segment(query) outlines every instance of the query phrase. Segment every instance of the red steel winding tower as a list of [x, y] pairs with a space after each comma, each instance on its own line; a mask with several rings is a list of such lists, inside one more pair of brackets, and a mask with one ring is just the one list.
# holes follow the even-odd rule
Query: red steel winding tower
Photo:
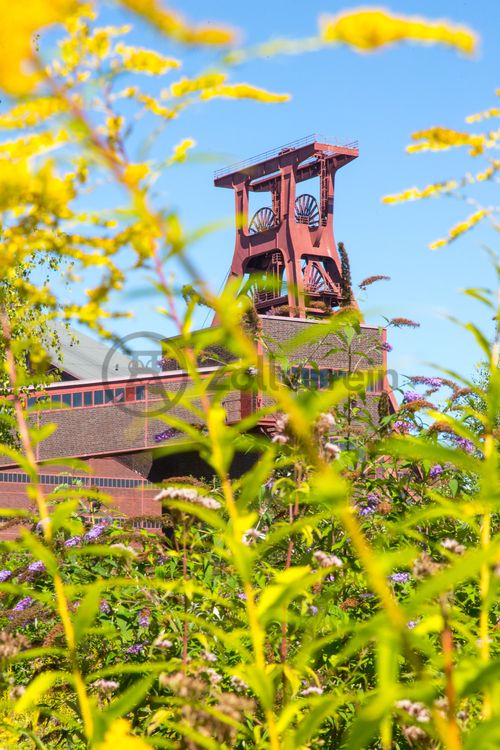
[[[236, 243], [229, 278], [248, 277], [252, 286], [256, 310], [261, 313], [284, 306], [288, 316], [304, 318], [307, 312], [318, 311], [317, 302], [321, 300], [323, 312], [340, 305], [342, 296], [341, 264], [335, 243], [333, 227], [333, 208], [336, 171], [358, 156], [357, 142], [341, 145], [328, 144], [323, 138], [315, 134], [215, 172], [214, 186], [234, 189], [237, 225]], [[248, 222], [249, 191], [270, 193], [271, 205], [258, 210]], [[319, 179], [319, 204], [315, 197], [307, 193], [298, 194], [297, 184], [313, 178]]]

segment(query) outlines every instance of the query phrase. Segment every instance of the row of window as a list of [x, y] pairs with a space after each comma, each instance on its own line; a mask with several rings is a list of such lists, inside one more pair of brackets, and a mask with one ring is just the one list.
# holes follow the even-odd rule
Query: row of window
[[[69, 393], [57, 394], [28, 398], [28, 406], [33, 406], [37, 403], [44, 404], [51, 403], [52, 409], [60, 407], [90, 407], [123, 402], [136, 402], [145, 401], [146, 391], [144, 384], [125, 388], [123, 387]], [[329, 368], [293, 367], [287, 372], [292, 380], [310, 388], [323, 389], [330, 387], [337, 380], [342, 377], [346, 378], [346, 385], [353, 390], [365, 389], [369, 392], [380, 392], [383, 388], [383, 380], [378, 374], [368, 371], [360, 371], [349, 374], [345, 371]]]
[[337, 370], [330, 368], [292, 367], [288, 372], [290, 379], [296, 383], [300, 383], [306, 387], [317, 389], [326, 389], [330, 387], [341, 378], [345, 378], [346, 387], [352, 390], [362, 390], [366, 389], [369, 392], [380, 392], [383, 388], [383, 379], [379, 374], [369, 371], [360, 371], [349, 373], [343, 370]]
[[[143, 518], [136, 518], [132, 521], [133, 528], [158, 529], [162, 528], [162, 521], [149, 518], [141, 519]], [[113, 526], [123, 527], [128, 521], [127, 517], [111, 518]], [[97, 516], [87, 517], [86, 516], [85, 521], [94, 525], [101, 523], [104, 519]]]
[[[41, 484], [50, 485], [71, 485], [91, 487], [116, 488], [122, 488], [131, 489], [150, 484], [147, 480], [137, 479], [105, 478], [93, 477], [85, 476], [79, 477], [59, 475], [40, 475], [39, 479]], [[10, 482], [27, 483], [31, 481], [29, 475], [22, 473], [16, 473], [0, 472], [0, 482]]]
[[121, 387], [90, 391], [82, 391], [70, 393], [56, 394], [28, 398], [28, 406], [33, 406], [37, 403], [44, 404], [51, 403], [53, 408], [57, 408], [61, 406], [76, 407], [89, 407], [124, 402], [144, 401], [146, 395], [145, 390], [145, 386], [141, 385], [133, 387]]
[[[162, 523], [160, 520], [156, 521], [149, 518], [144, 519], [134, 519], [132, 526], [135, 528], [158, 529], [162, 528]], [[113, 523], [121, 527], [125, 525], [127, 519], [123, 518], [119, 518], [117, 519], [113, 519]], [[11, 521], [13, 519], [10, 517], [0, 517], [0, 524]], [[98, 524], [102, 519], [96, 518], [91, 520], [94, 524]], [[85, 519], [88, 521], [91, 519]]]

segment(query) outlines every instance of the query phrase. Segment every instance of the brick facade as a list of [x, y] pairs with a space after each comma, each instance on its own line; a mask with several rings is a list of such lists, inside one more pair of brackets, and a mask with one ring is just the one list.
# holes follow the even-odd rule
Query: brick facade
[[[163, 375], [124, 380], [117, 380], [112, 383], [74, 381], [52, 385], [46, 390], [56, 408], [41, 410], [32, 417], [40, 427], [53, 423], [58, 427], [49, 437], [37, 446], [37, 460], [44, 461], [75, 457], [88, 460], [94, 483], [103, 482], [102, 493], [111, 496], [113, 509], [125, 516], [153, 516], [161, 514], [161, 509], [153, 499], [157, 489], [146, 480], [157, 482], [172, 476], [192, 475], [210, 478], [212, 471], [193, 451], [162, 454], [161, 445], [170, 439], [157, 440], [169, 427], [160, 417], [166, 411], [191, 424], [202, 426], [202, 420], [178, 402], [185, 388], [188, 394], [189, 384], [179, 371], [171, 371]], [[386, 371], [385, 331], [365, 325], [350, 346], [355, 353], [350, 362], [345, 346], [337, 335], [328, 331], [324, 323], [314, 320], [263, 315], [262, 320], [262, 349], [282, 364], [285, 357], [289, 366], [330, 368], [335, 371], [365, 371], [375, 367]], [[0, 460], [0, 470], [6, 479], [0, 482], [0, 508], [28, 508], [27, 482], [8, 480], [14, 465], [5, 458]], [[234, 390], [226, 394], [223, 401], [228, 423], [235, 423], [250, 413], [257, 403], [270, 404], [273, 399]], [[124, 396], [139, 383], [141, 390], [141, 401], [105, 402], [106, 389], [113, 385], [117, 394]], [[366, 402], [373, 419], [377, 420], [377, 402], [382, 389], [389, 391], [384, 378], [367, 392]], [[249, 469], [256, 456], [236, 456], [232, 471], [235, 475]], [[103, 393], [100, 404], [85, 406], [85, 394], [91, 391]], [[205, 362], [228, 361], [229, 355], [220, 349], [215, 355], [208, 353]], [[39, 471], [45, 475], [67, 473], [67, 467], [48, 466]], [[76, 393], [77, 400], [71, 397], [71, 407], [61, 409], [64, 399]], [[46, 493], [54, 490], [54, 483], [41, 486]], [[204, 371], [206, 377], [213, 375], [213, 369]], [[302, 337], [301, 341], [293, 344], [296, 337]], [[115, 487], [109, 480], [118, 480]]]

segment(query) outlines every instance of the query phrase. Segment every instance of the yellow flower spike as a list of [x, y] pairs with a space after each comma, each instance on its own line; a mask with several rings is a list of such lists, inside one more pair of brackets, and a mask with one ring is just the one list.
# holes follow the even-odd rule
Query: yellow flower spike
[[469, 230], [484, 218], [490, 214], [490, 211], [485, 209], [481, 209], [468, 217], [465, 221], [461, 222], [450, 229], [447, 238], [443, 238], [435, 241], [429, 245], [429, 249], [433, 250], [447, 245]]
[[153, 750], [151, 746], [142, 739], [131, 734], [130, 731], [130, 723], [124, 719], [116, 719], [108, 729], [102, 742], [94, 746], [94, 750]]
[[0, 88], [12, 95], [24, 95], [33, 90], [39, 78], [31, 64], [35, 56], [35, 46], [34, 41], [35, 35], [46, 27], [64, 21], [77, 7], [77, 0], [23, 0], [23, 2], [11, 2], [7, 0], [0, 0], [0, 16], [2, 20], [0, 27]]
[[127, 184], [132, 187], [137, 187], [142, 179], [143, 179], [147, 176], [149, 172], [149, 168], [147, 164], [136, 163], [138, 164], [128, 164], [124, 172], [124, 179]]
[[62, 130], [58, 132], [48, 132], [37, 133], [19, 138], [12, 141], [5, 141], [0, 144], [0, 159], [6, 158], [14, 160], [23, 159], [28, 159], [48, 152], [68, 142], [69, 136], [66, 131]]
[[225, 82], [227, 78], [227, 74], [217, 73], [213, 73], [211, 74], [203, 75], [193, 79], [183, 78], [177, 82], [173, 83], [170, 88], [172, 96], [177, 97], [181, 97], [191, 93], [196, 93], [196, 92], [213, 88]]
[[177, 41], [187, 44], [217, 46], [233, 43], [236, 39], [235, 31], [225, 26], [207, 25], [189, 25], [181, 15], [169, 9], [164, 8], [157, 0], [121, 0], [122, 5], [140, 15], [165, 35]]
[[176, 163], [184, 162], [187, 157], [187, 152], [197, 144], [192, 138], [189, 138], [184, 139], [174, 147], [173, 153], [167, 163], [170, 165]]
[[265, 103], [279, 103], [288, 101], [291, 98], [289, 94], [278, 94], [266, 91], [266, 90], [243, 83], [238, 84], [223, 84], [201, 92], [200, 99], [205, 100], [213, 98], [223, 98], [250, 99]]
[[420, 17], [398, 16], [382, 9], [360, 8], [333, 16], [323, 15], [320, 20], [320, 31], [323, 41], [335, 44], [344, 44], [362, 52], [369, 52], [385, 46], [404, 41], [417, 42], [425, 44], [441, 44], [452, 47], [463, 53], [470, 55], [475, 51], [477, 44], [477, 37], [468, 27], [455, 25], [445, 21], [431, 21]]
[[388, 204], [426, 198], [434, 196], [441, 193], [451, 191], [457, 188], [459, 184], [454, 180], [441, 183], [436, 183], [429, 185], [422, 189], [417, 188], [415, 187], [398, 194], [385, 196], [382, 198], [382, 202]]
[[490, 109], [466, 117], [466, 123], [473, 123], [481, 121], [485, 119], [496, 117], [500, 117], [500, 108], [490, 108]]
[[115, 52], [122, 58], [122, 62], [125, 69], [132, 72], [143, 73], [151, 75], [160, 75], [171, 69], [180, 68], [180, 62], [174, 58], [167, 58], [155, 51], [144, 48], [130, 46], [120, 43], [116, 45]]
[[452, 147], [467, 146], [471, 146], [470, 155], [475, 156], [481, 154], [488, 145], [485, 135], [462, 132], [440, 127], [433, 127], [426, 130], [416, 132], [412, 134], [412, 140], [421, 142], [410, 145], [405, 149], [409, 153], [415, 153], [420, 151], [433, 150], [445, 150]]
[[48, 96], [34, 99], [14, 105], [11, 109], [0, 114], [0, 129], [14, 129], [34, 126], [64, 111], [65, 105], [59, 98]]

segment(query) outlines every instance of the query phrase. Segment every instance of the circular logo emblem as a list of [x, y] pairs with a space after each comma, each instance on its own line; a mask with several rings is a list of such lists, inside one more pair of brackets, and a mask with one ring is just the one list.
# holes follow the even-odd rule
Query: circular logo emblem
[[[187, 379], [185, 373], [176, 371], [185, 371], [186, 361], [182, 351], [172, 339], [165, 339], [157, 333], [143, 331], [130, 334], [116, 341], [105, 357], [102, 368], [102, 382], [109, 384], [109, 390], [105, 391], [104, 397], [126, 413], [136, 416], [158, 416], [171, 410], [180, 400], [187, 386]], [[126, 378], [126, 382], [117, 383]]]

